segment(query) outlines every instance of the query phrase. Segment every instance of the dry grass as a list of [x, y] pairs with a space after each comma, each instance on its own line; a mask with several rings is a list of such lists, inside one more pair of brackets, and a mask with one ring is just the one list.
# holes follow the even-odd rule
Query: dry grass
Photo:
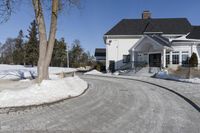
[[188, 77], [192, 78], [199, 77], [200, 79], [200, 69], [196, 68], [181, 67], [177, 67], [179, 68], [177, 70], [169, 69], [168, 70], [169, 74], [177, 77], [184, 78], [190, 78]]

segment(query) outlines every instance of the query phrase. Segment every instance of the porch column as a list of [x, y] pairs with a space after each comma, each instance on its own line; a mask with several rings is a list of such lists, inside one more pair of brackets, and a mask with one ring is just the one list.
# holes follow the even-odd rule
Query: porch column
[[172, 51], [170, 51], [170, 65], [172, 65]]
[[106, 44], [106, 72], [109, 73], [109, 59], [108, 52], [109, 44]]
[[179, 51], [179, 65], [182, 65], [182, 51]]
[[133, 49], [131, 52], [131, 67], [134, 68], [135, 55], [135, 51]]
[[167, 67], [166, 66], [166, 49], [164, 47], [163, 52], [163, 68]]

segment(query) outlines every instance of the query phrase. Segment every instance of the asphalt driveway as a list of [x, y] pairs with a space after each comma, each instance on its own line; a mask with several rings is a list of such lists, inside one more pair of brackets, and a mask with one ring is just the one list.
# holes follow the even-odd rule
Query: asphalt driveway
[[160, 88], [160, 87], [141, 82], [122, 79], [117, 79], [102, 77], [85, 76], [84, 78], [90, 85], [88, 91], [80, 97], [55, 104], [49, 106], [33, 108], [7, 113], [1, 110], [0, 119], [0, 131], [4, 132], [6, 131], [17, 132], [15, 131], [23, 132], [32, 131], [49, 132], [73, 132], [75, 133], [82, 132], [86, 133], [91, 132], [135, 133], [200, 133], [200, 113], [187, 102], [185, 100], [169, 91]]

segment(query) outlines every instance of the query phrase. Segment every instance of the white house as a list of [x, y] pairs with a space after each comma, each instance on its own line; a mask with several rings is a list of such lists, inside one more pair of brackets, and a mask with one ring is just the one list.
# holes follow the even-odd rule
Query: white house
[[104, 35], [104, 41], [106, 45], [106, 70], [116, 70], [126, 68], [132, 68], [138, 65], [144, 65], [150, 67], [166, 68], [167, 67], [174, 67], [187, 64], [188, 62], [188, 57], [190, 57], [193, 52], [197, 54], [198, 58], [198, 62], [200, 62], [200, 26], [192, 26], [189, 21], [185, 18], [151, 18], [151, 13], [148, 11], [143, 11], [141, 19], [124, 19], [122, 20]]

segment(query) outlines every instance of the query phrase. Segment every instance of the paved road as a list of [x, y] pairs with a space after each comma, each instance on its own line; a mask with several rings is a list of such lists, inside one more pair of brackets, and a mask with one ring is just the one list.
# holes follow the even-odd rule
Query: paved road
[[172, 93], [155, 86], [140, 82], [121, 79], [116, 79], [87, 76], [83, 78], [90, 83], [90, 88], [83, 96], [56, 104], [50, 106], [27, 109], [23, 111], [12, 112], [8, 114], [0, 114], [0, 131], [5, 132], [6, 130], [23, 132], [22, 130], [30, 131], [33, 130], [39, 130], [43, 132], [47, 131], [48, 132], [54, 131], [67, 132], [65, 131], [78, 133], [79, 132], [97, 132], [130, 133], [200, 133], [200, 114], [189, 104], [181, 98]]

